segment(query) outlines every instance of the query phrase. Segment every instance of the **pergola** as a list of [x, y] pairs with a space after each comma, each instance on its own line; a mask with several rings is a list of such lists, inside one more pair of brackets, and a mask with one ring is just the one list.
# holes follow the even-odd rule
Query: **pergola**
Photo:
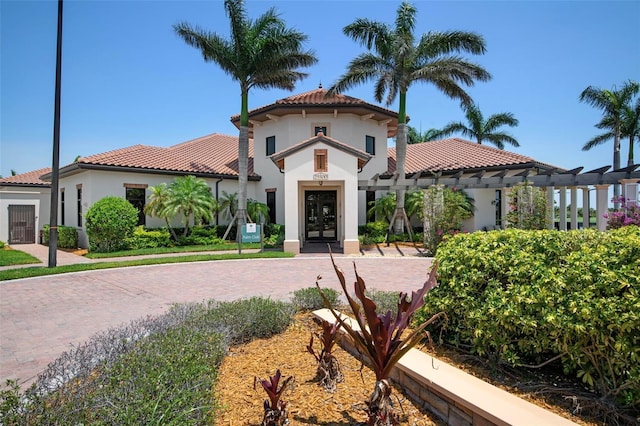
[[[584, 206], [589, 206], [589, 195], [590, 187], [596, 187], [596, 207], [597, 229], [606, 230], [606, 220], [603, 215], [608, 212], [609, 190], [610, 185], [621, 184], [623, 188], [622, 194], [630, 202], [638, 202], [638, 184], [640, 177], [639, 164], [626, 167], [610, 171], [611, 166], [602, 167], [582, 173], [583, 166], [566, 171], [555, 169], [539, 172], [532, 168], [522, 170], [515, 174], [508, 175], [509, 170], [505, 169], [491, 175], [485, 170], [469, 173], [469, 171], [461, 170], [445, 174], [441, 172], [420, 172], [401, 180], [397, 175], [375, 176], [371, 179], [358, 181], [359, 190], [371, 191], [424, 189], [434, 185], [441, 185], [449, 188], [470, 189], [491, 188], [500, 189], [508, 193], [510, 187], [525, 182], [537, 187], [546, 188], [548, 204], [553, 205], [555, 189], [559, 189], [559, 204], [560, 212], [566, 211], [567, 203], [567, 188], [570, 192], [570, 217], [571, 229], [577, 229], [577, 188], [583, 191], [583, 210], [588, 211]], [[559, 220], [559, 230], [567, 230], [566, 215], [561, 214]], [[589, 214], [583, 214], [583, 228], [589, 227]], [[550, 228], [554, 227], [553, 209], [551, 209]]]

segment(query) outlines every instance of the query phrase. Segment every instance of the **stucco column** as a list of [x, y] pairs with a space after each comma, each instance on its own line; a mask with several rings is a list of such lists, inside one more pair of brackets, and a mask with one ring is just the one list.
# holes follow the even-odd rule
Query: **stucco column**
[[511, 188], [502, 188], [501, 198], [502, 202], [501, 209], [501, 215], [502, 221], [500, 225], [500, 229], [506, 229], [507, 221], [507, 215], [510, 209], [511, 195], [512, 191]]
[[570, 221], [571, 227], [569, 229], [574, 230], [578, 229], [577, 200], [577, 187], [570, 187]]
[[567, 205], [566, 200], [566, 187], [562, 186], [559, 189], [559, 218], [558, 216], [559, 224], [559, 230], [563, 231], [567, 231], [566, 209]]
[[582, 191], [583, 198], [582, 202], [583, 216], [583, 229], [588, 229], [590, 226], [590, 207], [589, 194], [590, 190], [588, 186], [586, 187], [581, 187]]
[[283, 251], [298, 254], [300, 253], [299, 222], [298, 216], [299, 196], [300, 189], [298, 186], [298, 182], [294, 180], [285, 173], [284, 192], [287, 195], [284, 197], [285, 217], [285, 239], [283, 243]]
[[627, 204], [632, 203], [638, 204], [639, 200], [638, 187], [638, 183], [640, 180], [636, 179], [623, 179], [619, 181], [622, 186], [622, 196], [626, 199]]
[[547, 229], [555, 229], [554, 222], [554, 188], [555, 187], [551, 186], [546, 188], [547, 208]]
[[607, 221], [604, 216], [608, 211], [608, 193], [609, 185], [596, 185], [596, 215], [597, 229], [601, 231], [606, 230]]

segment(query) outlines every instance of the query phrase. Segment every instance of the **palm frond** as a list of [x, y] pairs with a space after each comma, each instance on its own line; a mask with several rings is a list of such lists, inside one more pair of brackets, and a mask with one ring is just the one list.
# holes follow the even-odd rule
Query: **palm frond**
[[462, 31], [448, 31], [446, 32], [430, 32], [423, 34], [416, 49], [419, 56], [426, 58], [432, 58], [453, 53], [460, 53], [465, 52], [475, 54], [482, 54], [486, 53], [486, 45], [483, 37], [475, 33]]
[[520, 146], [516, 139], [510, 135], [506, 133], [488, 133], [484, 135], [484, 139], [490, 142], [500, 149], [504, 149], [506, 143], [507, 143], [515, 147], [519, 147]]
[[502, 126], [508, 126], [513, 127], [518, 126], [519, 122], [512, 113], [498, 113], [490, 116], [487, 120], [484, 127], [485, 128], [485, 132], [490, 133], [496, 129]]
[[343, 32], [345, 35], [369, 49], [375, 48], [377, 52], [382, 54], [386, 51], [386, 47], [389, 43], [390, 38], [390, 29], [386, 24], [366, 19], [356, 19], [353, 23], [348, 25], [343, 28]]
[[606, 142], [614, 138], [614, 133], [612, 132], [609, 132], [602, 134], [595, 137], [588, 141], [582, 148], [583, 151], [588, 151], [593, 148]]

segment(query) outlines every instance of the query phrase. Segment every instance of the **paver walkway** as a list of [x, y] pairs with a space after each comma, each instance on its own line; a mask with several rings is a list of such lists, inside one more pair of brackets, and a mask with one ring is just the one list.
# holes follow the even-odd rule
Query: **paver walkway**
[[[21, 383], [28, 384], [34, 381], [38, 373], [65, 350], [86, 340], [95, 333], [144, 316], [163, 313], [172, 303], [200, 301], [209, 299], [228, 300], [254, 296], [268, 296], [275, 299], [288, 300], [294, 290], [313, 286], [318, 275], [322, 275], [321, 286], [340, 289], [328, 255], [316, 254], [288, 259], [257, 259], [188, 263], [134, 267], [84, 272], [0, 282], [0, 381], [19, 378]], [[404, 252], [392, 247], [385, 257], [369, 255], [357, 257], [338, 256], [335, 261], [345, 271], [349, 283], [353, 281], [353, 260], [369, 287], [380, 290], [409, 291], [417, 289], [425, 280], [430, 258], [416, 257], [414, 251], [408, 249]]]

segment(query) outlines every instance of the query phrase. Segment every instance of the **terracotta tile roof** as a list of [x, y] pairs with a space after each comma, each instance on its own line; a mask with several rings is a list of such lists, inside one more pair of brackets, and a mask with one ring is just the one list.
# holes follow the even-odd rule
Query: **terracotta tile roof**
[[[342, 94], [335, 94], [331, 96], [326, 96], [328, 91], [321, 87], [316, 89], [277, 100], [273, 103], [249, 111], [250, 122], [263, 122], [275, 116], [300, 113], [300, 112], [312, 114], [334, 112], [355, 114], [360, 116], [369, 115], [369, 118], [380, 121], [385, 121], [388, 126], [388, 137], [395, 136], [398, 116], [397, 112], [369, 103], [360, 99]], [[231, 122], [239, 128], [240, 114], [231, 116]], [[249, 128], [250, 136], [252, 136], [252, 124]]]
[[329, 96], [326, 95], [328, 91], [322, 88], [318, 88], [313, 90], [287, 97], [276, 101], [275, 105], [367, 105], [367, 102], [360, 99], [342, 94], [336, 94]]
[[[479, 144], [459, 138], [451, 138], [442, 140], [407, 145], [406, 167], [406, 174], [412, 174], [423, 171], [450, 171], [464, 169], [478, 169], [517, 165], [534, 165], [546, 168], [554, 167], [536, 161], [533, 158], [488, 146]], [[396, 150], [394, 146], [388, 150], [388, 174], [394, 174], [396, 165]]]
[[[99, 154], [79, 158], [77, 162], [78, 166], [87, 165], [121, 167], [136, 169], [171, 171], [186, 173], [197, 173], [238, 176], [238, 137], [215, 133], [165, 148], [142, 145], [136, 145]], [[255, 176], [253, 169], [253, 143], [250, 139], [249, 146], [249, 176]]]
[[317, 135], [308, 139], [291, 146], [273, 154], [270, 157], [275, 164], [282, 169], [284, 167], [283, 160], [290, 155], [307, 147], [316, 143], [322, 142], [337, 149], [350, 154], [358, 158], [358, 167], [361, 168], [365, 166], [367, 162], [371, 159], [371, 155], [361, 150], [360, 150], [333, 138], [326, 136], [320, 131]]
[[50, 186], [50, 182], [44, 181], [40, 179], [40, 176], [51, 172], [51, 168], [44, 168], [12, 176], [5, 177], [0, 179], [0, 185], [6, 185], [11, 186], [11, 185], [42, 186]]

